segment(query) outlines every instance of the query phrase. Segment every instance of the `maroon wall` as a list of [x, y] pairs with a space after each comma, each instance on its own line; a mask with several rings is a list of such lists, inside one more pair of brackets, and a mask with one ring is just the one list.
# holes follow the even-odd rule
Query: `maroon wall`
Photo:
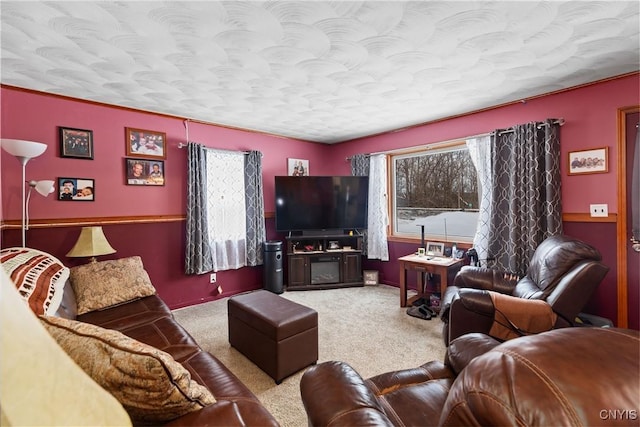
[[[112, 246], [116, 249], [117, 253], [99, 257], [98, 261], [138, 255], [142, 257], [143, 262], [158, 293], [169, 305], [172, 309], [196, 304], [262, 287], [263, 267], [247, 267], [235, 270], [217, 272], [217, 284], [212, 286], [209, 282], [209, 274], [199, 275], [184, 275], [185, 221], [172, 222], [131, 224], [117, 225], [102, 225], [105, 235]], [[53, 254], [69, 267], [86, 263], [89, 260], [82, 258], [69, 258], [65, 256], [75, 243], [80, 231], [79, 227], [53, 227], [28, 230], [27, 245]], [[3, 247], [21, 246], [21, 236], [19, 230], [4, 230]], [[273, 231], [274, 220], [267, 220], [267, 239], [281, 239], [282, 237]], [[223, 286], [223, 294], [217, 293], [217, 285]]]
[[[0, 137], [41, 141], [49, 146], [45, 154], [27, 164], [27, 179], [53, 179], [60, 176], [96, 178], [96, 202], [65, 202], [34, 196], [31, 201], [31, 220], [54, 224], [77, 218], [97, 221], [114, 217], [126, 218], [121, 225], [104, 225], [105, 234], [118, 253], [111, 257], [140, 254], [160, 294], [173, 309], [221, 297], [209, 282], [209, 275], [184, 276], [184, 221], [179, 219], [186, 211], [186, 153], [177, 146], [186, 140], [185, 124], [182, 119], [123, 109], [2, 87]], [[609, 203], [609, 213], [616, 213], [617, 135], [616, 113], [618, 108], [640, 104], [638, 73], [620, 78], [485, 111], [382, 135], [334, 145], [325, 145], [197, 123], [189, 123], [189, 139], [212, 147], [235, 150], [258, 150], [264, 153], [263, 157], [266, 212], [273, 212], [273, 176], [286, 174], [287, 157], [309, 159], [312, 175], [349, 174], [349, 165], [345, 158], [357, 153], [368, 153], [416, 146], [490, 132], [494, 129], [551, 117], [564, 118], [566, 122], [561, 131], [563, 158], [572, 150], [608, 146], [610, 156], [609, 173], [580, 176], [567, 176], [563, 161], [563, 204], [565, 213], [587, 213], [589, 203]], [[124, 184], [125, 126], [166, 132], [168, 143], [166, 164], [167, 186], [155, 188], [128, 186]], [[616, 319], [615, 225], [611, 223], [566, 223], [567, 233], [591, 242], [606, 256], [606, 263], [612, 268], [589, 307], [592, 313]], [[0, 193], [2, 200], [0, 221], [20, 221], [20, 167], [16, 159], [0, 150]], [[28, 230], [28, 245], [51, 253], [70, 265], [79, 262], [65, 257], [80, 231], [80, 226], [56, 226]], [[94, 161], [60, 158], [58, 148], [58, 125], [94, 130]], [[261, 287], [262, 267], [218, 272], [218, 282], [223, 288], [223, 296]], [[365, 261], [365, 268], [381, 270], [381, 281], [394, 285], [398, 283], [397, 258], [413, 251], [418, 244], [390, 242], [390, 263]], [[0, 242], [1, 247], [20, 245], [20, 230], [4, 227]], [[139, 223], [136, 218], [170, 216], [170, 222]], [[268, 239], [283, 239], [274, 230], [272, 218], [267, 220]]]

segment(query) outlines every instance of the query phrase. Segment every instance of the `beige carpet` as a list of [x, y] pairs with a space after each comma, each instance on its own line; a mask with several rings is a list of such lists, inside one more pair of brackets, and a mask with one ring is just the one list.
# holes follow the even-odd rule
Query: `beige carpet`
[[[445, 349], [441, 335], [441, 322], [438, 318], [428, 321], [408, 316], [406, 310], [399, 306], [399, 288], [383, 285], [341, 289], [285, 292], [281, 296], [317, 310], [319, 314], [319, 363], [330, 360], [339, 360], [348, 362], [365, 378], [388, 371], [414, 367], [431, 360], [443, 360]], [[256, 394], [261, 401], [284, 427], [302, 427], [308, 424], [300, 396], [299, 383], [304, 370], [286, 379], [279, 385], [236, 350], [229, 346], [227, 327], [227, 298], [173, 311], [176, 319], [186, 328], [205, 350], [216, 356]]]

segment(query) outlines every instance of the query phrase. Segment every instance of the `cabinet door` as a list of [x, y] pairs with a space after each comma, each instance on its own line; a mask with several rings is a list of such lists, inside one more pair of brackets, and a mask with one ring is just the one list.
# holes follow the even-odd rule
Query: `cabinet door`
[[361, 257], [361, 252], [355, 253], [343, 253], [343, 283], [362, 282]]
[[308, 284], [308, 267], [307, 263], [308, 257], [301, 255], [290, 255], [288, 265], [288, 286], [303, 286]]

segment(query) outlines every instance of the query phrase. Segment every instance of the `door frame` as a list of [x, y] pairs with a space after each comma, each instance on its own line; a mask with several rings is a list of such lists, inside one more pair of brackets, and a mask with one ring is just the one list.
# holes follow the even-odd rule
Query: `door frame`
[[628, 306], [627, 247], [627, 227], [628, 223], [627, 212], [627, 184], [626, 173], [627, 149], [626, 145], [627, 137], [626, 127], [627, 123], [627, 115], [633, 113], [640, 112], [640, 106], [618, 108], [617, 120], [618, 132], [617, 151], [618, 151], [617, 174], [617, 179], [618, 183], [617, 194], [618, 201], [617, 214], [617, 311], [617, 326], [621, 328], [628, 328]]

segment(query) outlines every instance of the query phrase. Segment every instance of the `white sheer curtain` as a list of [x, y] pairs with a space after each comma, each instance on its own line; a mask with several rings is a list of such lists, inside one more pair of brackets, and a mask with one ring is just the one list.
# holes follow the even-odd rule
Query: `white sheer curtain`
[[369, 259], [379, 259], [383, 261], [388, 261], [389, 257], [387, 237], [388, 215], [387, 192], [387, 167], [386, 154], [370, 155], [369, 185], [368, 226], [368, 239], [367, 254]]
[[478, 255], [481, 265], [486, 265], [486, 261], [488, 253], [489, 229], [491, 213], [492, 182], [491, 163], [491, 152], [490, 135], [470, 139], [466, 141], [472, 162], [476, 168], [478, 179], [480, 186], [480, 192], [479, 196], [480, 202], [478, 221], [473, 243]]
[[208, 150], [206, 158], [207, 164], [207, 182], [216, 184], [207, 186], [207, 202], [208, 232], [213, 261], [213, 271], [236, 269], [246, 265], [246, 220], [244, 174], [244, 154], [239, 152], [227, 152], [212, 150]]

